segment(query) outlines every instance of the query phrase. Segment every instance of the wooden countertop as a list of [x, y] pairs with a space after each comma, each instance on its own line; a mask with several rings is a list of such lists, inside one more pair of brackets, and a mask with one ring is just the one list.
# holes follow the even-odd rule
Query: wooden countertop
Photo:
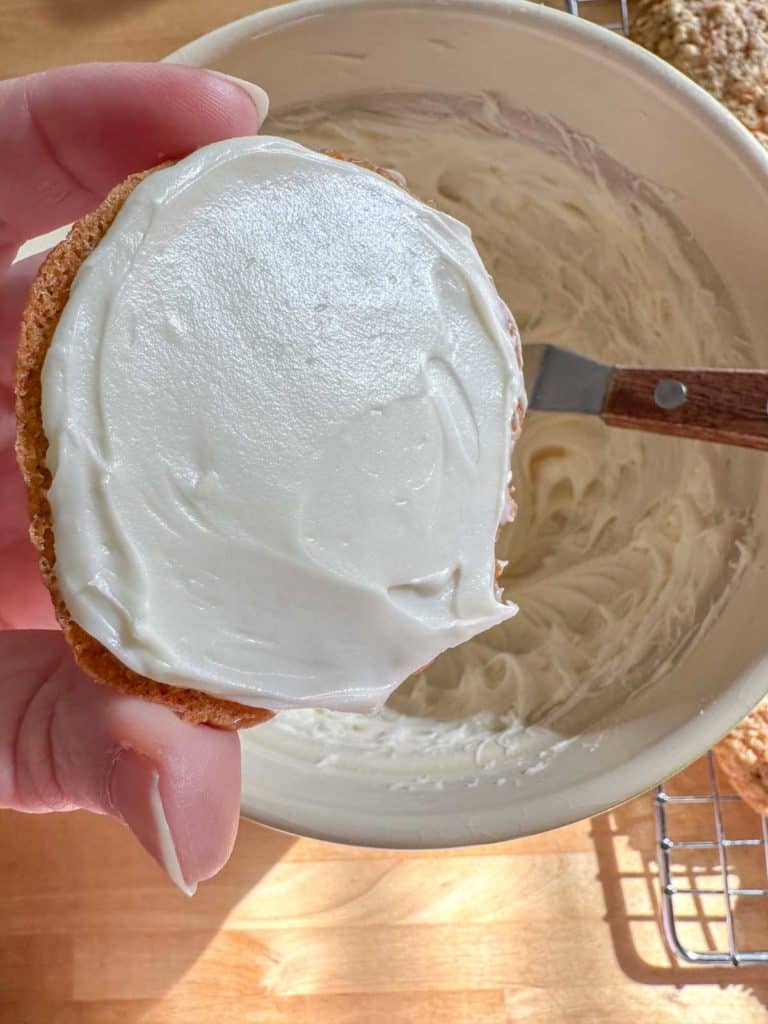
[[[5, 1024], [441, 1024], [605, 1024], [651, 1021], [655, 1024], [756, 1024], [768, 1020], [768, 969], [679, 967], [665, 948], [658, 919], [659, 895], [650, 797], [645, 796], [611, 813], [545, 835], [498, 846], [439, 853], [364, 851], [290, 837], [244, 822], [230, 865], [191, 900], [174, 889], [119, 824], [83, 813], [35, 817], [0, 812], [0, 1023]], [[702, 947], [724, 941], [722, 905], [707, 897], [686, 907], [685, 939]], [[754, 948], [768, 948], [768, 915], [764, 904], [744, 898], [735, 905], [740, 939]], [[685, 875], [704, 888], [715, 888], [719, 876], [714, 852], [697, 850], [684, 862]], [[711, 825], [711, 809], [693, 807], [674, 817], [675, 835], [689, 839]], [[733, 870], [744, 885], [753, 885], [764, 868], [753, 850]], [[740, 806], [729, 820], [731, 835], [754, 834], [757, 819]], [[704, 762], [697, 763], [678, 784], [705, 790]]]
[[[79, 814], [32, 817], [0, 812], [0, 1023], [5, 1024], [209, 1024], [562, 1024], [604, 1024], [645, 1020], [667, 1024], [743, 1024], [768, 1021], [768, 969], [704, 969], [679, 967], [665, 949], [660, 928], [651, 799], [644, 796], [609, 814], [532, 839], [491, 847], [436, 854], [363, 851], [290, 838], [244, 822], [231, 863], [191, 901], [174, 890], [121, 826], [108, 819]], [[74, 61], [157, 58], [212, 27], [261, 6], [243, 0], [0, 0], [0, 69], [9, 76]], [[687, 908], [691, 942], [720, 942], [723, 936], [722, 908], [706, 898]], [[745, 941], [768, 949], [768, 904], [738, 903], [736, 920]], [[695, 851], [685, 868], [705, 888], [716, 881], [716, 861], [711, 851]], [[711, 810], [693, 807], [674, 819], [679, 839], [711, 826]], [[755, 819], [738, 807], [729, 827], [754, 833]], [[707, 785], [701, 761], [679, 783], [702, 789]], [[761, 865], [753, 858], [733, 866], [744, 883]]]

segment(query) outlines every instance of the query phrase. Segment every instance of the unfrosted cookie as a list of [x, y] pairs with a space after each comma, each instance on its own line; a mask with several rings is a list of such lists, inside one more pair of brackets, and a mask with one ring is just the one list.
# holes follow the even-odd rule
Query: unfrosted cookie
[[768, 2], [764, 0], [639, 0], [630, 30], [631, 38], [673, 65], [723, 103], [755, 136], [762, 144], [768, 146]]
[[741, 797], [757, 812], [763, 814], [768, 813], [768, 699], [766, 699], [739, 725], [714, 748], [719, 764]]

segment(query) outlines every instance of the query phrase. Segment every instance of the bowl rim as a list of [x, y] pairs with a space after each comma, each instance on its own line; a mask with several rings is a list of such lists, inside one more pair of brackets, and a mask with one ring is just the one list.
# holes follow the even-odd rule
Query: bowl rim
[[[296, 812], [268, 813], [244, 799], [242, 815], [279, 830], [333, 842], [394, 849], [424, 849], [468, 846], [504, 841], [561, 827], [610, 809], [641, 795], [703, 754], [745, 716], [765, 696], [768, 689], [768, 654], [734, 679], [728, 690], [674, 731], [651, 744], [606, 775], [584, 781], [549, 797], [538, 797], [515, 805], [517, 813], [486, 812], [492, 820], [482, 830], [482, 838], [467, 833], [458, 814], [451, 823], [444, 814], [431, 830], [429, 815], [422, 819], [419, 833], [401, 823], [402, 816], [383, 817], [379, 824], [335, 820], [332, 812], [327, 812], [325, 823], [306, 824]], [[747, 129], [714, 97], [665, 61], [622, 36], [571, 14], [525, 0], [295, 0], [245, 16], [192, 40], [166, 57], [165, 61], [203, 66], [223, 55], [234, 44], [252, 36], [263, 36], [306, 20], [345, 12], [451, 10], [494, 17], [549, 33], [620, 61], [627, 71], [647, 76], [706, 123], [730, 146], [739, 162], [750, 172], [756, 188], [768, 194], [768, 154]]]
[[653, 76], [679, 95], [701, 109], [712, 118], [742, 152], [747, 164], [764, 177], [764, 185], [768, 190], [768, 152], [727, 108], [704, 89], [673, 66], [623, 35], [582, 18], [531, 0], [291, 0], [242, 17], [193, 39], [162, 59], [166, 62], [183, 63], [200, 61], [244, 38], [267, 33], [302, 21], [348, 10], [352, 12], [400, 10], [430, 11], [444, 9], [496, 16], [570, 36], [599, 51], [619, 53], [628, 64]]

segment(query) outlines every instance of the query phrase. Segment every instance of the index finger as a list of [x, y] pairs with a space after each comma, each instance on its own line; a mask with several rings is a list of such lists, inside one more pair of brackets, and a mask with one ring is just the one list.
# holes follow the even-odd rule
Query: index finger
[[99, 203], [114, 185], [131, 173], [187, 153], [201, 145], [224, 138], [257, 132], [267, 112], [267, 95], [256, 86], [201, 69], [160, 63], [126, 64], [85, 64], [0, 82], [0, 136], [3, 158], [0, 164], [0, 254], [8, 261], [22, 241], [78, 218]]

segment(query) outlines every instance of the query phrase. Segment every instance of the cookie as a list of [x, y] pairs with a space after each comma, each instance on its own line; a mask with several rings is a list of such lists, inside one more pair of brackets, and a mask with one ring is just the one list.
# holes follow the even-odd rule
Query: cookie
[[726, 106], [763, 145], [768, 146], [768, 3], [764, 0], [640, 0], [636, 7], [630, 30], [631, 38], [680, 70]]
[[[223, 699], [192, 688], [178, 687], [137, 673], [121, 661], [115, 648], [109, 649], [74, 620], [62, 592], [70, 594], [71, 579], [62, 587], [57, 576], [56, 549], [52, 511], [47, 497], [52, 478], [46, 463], [48, 445], [43, 422], [42, 382], [45, 359], [60, 318], [67, 305], [71, 287], [84, 260], [96, 248], [131, 193], [152, 171], [133, 175], [114, 189], [96, 211], [75, 223], [66, 240], [53, 251], [44, 262], [35, 280], [23, 318], [16, 368], [17, 419], [17, 458], [27, 487], [31, 521], [30, 535], [39, 553], [43, 578], [52, 596], [57, 616], [78, 663], [91, 677], [118, 690], [165, 704], [191, 722], [209, 724], [233, 730], [270, 718], [270, 712], [238, 703], [236, 688], [232, 699]], [[401, 176], [363, 161], [349, 160], [403, 187]], [[518, 432], [522, 406], [517, 407], [512, 435]], [[519, 369], [519, 343], [514, 331], [512, 335]], [[333, 152], [327, 155], [343, 160], [343, 155]]]
[[768, 814], [768, 699], [766, 699], [738, 726], [713, 748], [719, 765], [728, 777], [738, 794], [759, 814]]

